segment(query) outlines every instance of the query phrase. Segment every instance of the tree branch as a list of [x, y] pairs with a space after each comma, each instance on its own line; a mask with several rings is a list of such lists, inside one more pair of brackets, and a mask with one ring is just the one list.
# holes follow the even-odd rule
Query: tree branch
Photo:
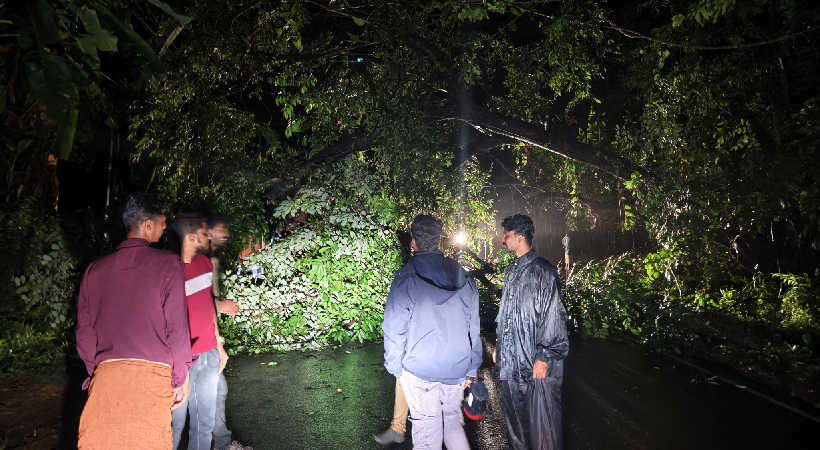
[[468, 113], [468, 117], [458, 118], [484, 133], [490, 135], [499, 135], [549, 151], [563, 157], [583, 163], [622, 180], [627, 180], [632, 171], [636, 171], [649, 178], [648, 172], [640, 167], [636, 167], [629, 161], [615, 155], [602, 156], [603, 151], [590, 145], [579, 143], [576, 138], [577, 134], [568, 128], [558, 123], [550, 123], [548, 129], [538, 124], [530, 123], [486, 110], [474, 108]]
[[766, 45], [783, 41], [806, 34], [817, 31], [820, 27], [812, 28], [796, 33], [785, 35], [775, 39], [748, 44], [719, 46], [698, 46], [674, 43], [666, 41], [639, 33], [635, 31], [622, 28], [608, 19], [604, 19], [610, 26], [603, 26], [603, 28], [613, 29], [625, 36], [634, 39], [645, 39], [665, 45], [682, 48], [701, 50], [730, 50], [748, 48]]
[[461, 141], [463, 138], [459, 132], [454, 133], [450, 142], [453, 147], [454, 151], [451, 168], [453, 170], [460, 168], [464, 163], [474, 156], [485, 151], [495, 149], [507, 144], [513, 144], [515, 141], [504, 136], [498, 135], [488, 135], [481, 132], [470, 126], [466, 140], [466, 144]]
[[355, 50], [368, 47], [382, 43], [384, 40], [379, 40], [370, 42], [326, 53], [318, 54], [297, 54], [275, 55], [257, 52], [253, 54], [270, 57], [273, 61], [283, 61], [306, 62], [318, 61], [343, 55]]
[[272, 199], [278, 198], [286, 194], [293, 188], [297, 186], [300, 181], [318, 166], [325, 164], [332, 164], [355, 152], [366, 150], [373, 146], [372, 138], [368, 134], [362, 133], [357, 133], [353, 134], [345, 134], [337, 141], [321, 151], [292, 170], [273, 179], [271, 184], [265, 190], [265, 196]]
[[257, 72], [250, 71], [240, 80], [240, 84], [231, 88], [225, 90], [214, 92], [209, 98], [209, 102], [223, 98], [232, 95], [236, 94], [244, 90], [252, 80], [257, 74]]
[[176, 27], [168, 37], [159, 52], [158, 55], [159, 58], [162, 58], [173, 42], [178, 36], [181, 32], [185, 26], [185, 24], [181, 24]]
[[425, 39], [417, 33], [408, 33], [404, 39], [409, 47], [425, 56], [433, 62], [442, 58], [444, 54], [439, 48], [429, 41]]

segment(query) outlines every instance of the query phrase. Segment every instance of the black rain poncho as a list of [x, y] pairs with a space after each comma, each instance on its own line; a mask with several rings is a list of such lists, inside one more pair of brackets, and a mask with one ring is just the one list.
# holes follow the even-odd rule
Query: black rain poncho
[[[495, 374], [502, 382], [502, 400], [508, 427], [510, 445], [512, 449], [554, 450], [562, 448], [561, 411], [561, 389], [563, 378], [563, 359], [567, 356], [569, 348], [566, 327], [567, 313], [560, 296], [558, 270], [543, 258], [538, 258], [534, 250], [519, 258], [507, 267], [504, 274], [504, 286], [497, 324], [496, 364]], [[546, 379], [533, 379], [533, 367], [536, 359], [547, 363], [548, 370]]]

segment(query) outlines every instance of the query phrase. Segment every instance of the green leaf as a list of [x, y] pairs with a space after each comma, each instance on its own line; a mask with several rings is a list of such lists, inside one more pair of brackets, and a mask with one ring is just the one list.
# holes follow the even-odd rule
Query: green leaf
[[[171, 16], [183, 24], [187, 24], [191, 22], [192, 18], [186, 15], [178, 13], [166, 2], [158, 0], [147, 0], [151, 3], [158, 7]], [[181, 10], [181, 7], [177, 6], [177, 9]]]
[[353, 19], [356, 25], [360, 26], [364, 26], [365, 24], [365, 22], [361, 19], [357, 17], [353, 17]]
[[76, 46], [82, 51], [89, 56], [90, 56], [95, 63], [93, 68], [99, 68], [99, 57], [97, 51], [97, 47], [95, 39], [92, 35], [88, 34], [83, 34], [76, 37]]
[[130, 24], [124, 23], [106, 8], [97, 2], [93, 1], [90, 3], [113, 24], [117, 27], [118, 31], [122, 33], [131, 43], [135, 47], [142, 57], [148, 61], [148, 66], [156, 73], [164, 73], [165, 69], [163, 64], [152, 49], [133, 29]]
[[76, 10], [85, 27], [86, 31], [93, 36], [97, 47], [101, 51], [116, 51], [118, 39], [108, 30], [102, 28], [96, 13], [96, 12], [85, 7]]
[[62, 42], [57, 25], [57, 16], [52, 6], [45, 0], [28, 1], [26, 5], [32, 20], [38, 40], [44, 44], [58, 44]]
[[46, 108], [46, 117], [55, 122], [61, 120], [69, 105], [79, 98], [76, 86], [74, 84], [66, 62], [63, 58], [40, 51], [40, 64], [33, 62], [27, 63], [32, 96], [41, 101]]
[[72, 149], [78, 116], [78, 112], [74, 107], [73, 101], [65, 112], [63, 118], [59, 124], [56, 138], [52, 147], [49, 153], [56, 157], [64, 160], [68, 159]]

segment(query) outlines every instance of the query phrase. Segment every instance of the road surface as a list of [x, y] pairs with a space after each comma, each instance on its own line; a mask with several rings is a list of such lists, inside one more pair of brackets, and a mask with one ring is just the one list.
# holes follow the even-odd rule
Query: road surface
[[[715, 449], [819, 449], [820, 445], [820, 423], [728, 383], [666, 356], [646, 356], [637, 346], [611, 341], [573, 338], [565, 367], [564, 390], [564, 434], [566, 450]], [[257, 450], [380, 449], [371, 436], [386, 429], [392, 414], [394, 379], [383, 370], [383, 348], [380, 342], [349, 345], [312, 353], [291, 352], [286, 355], [238, 356], [231, 359], [229, 375], [228, 422], [236, 437]], [[467, 432], [472, 449], [507, 449], [506, 430], [500, 403], [500, 384], [491, 380], [487, 349], [491, 347], [485, 340], [485, 364], [480, 371], [491, 392], [488, 414], [479, 422], [467, 421]], [[780, 398], [815, 417], [820, 411]], [[391, 446], [396, 450], [413, 448], [409, 438], [405, 444]], [[777, 394], [764, 392], [769, 398]]]

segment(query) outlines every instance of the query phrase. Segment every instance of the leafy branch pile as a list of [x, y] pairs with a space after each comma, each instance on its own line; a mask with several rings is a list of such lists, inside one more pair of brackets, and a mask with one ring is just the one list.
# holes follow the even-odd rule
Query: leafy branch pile
[[[376, 194], [372, 183], [375, 177], [355, 170], [355, 163], [342, 166], [341, 174], [327, 171], [316, 176], [310, 186], [302, 189], [298, 195], [279, 204], [273, 215], [295, 228], [290, 235], [270, 245], [268, 249], [251, 255], [242, 265], [239, 274], [228, 271], [224, 274], [226, 298], [237, 301], [242, 309], [239, 315], [223, 322], [223, 330], [231, 352], [245, 351], [258, 352], [322, 347], [330, 343], [353, 339], [366, 340], [380, 337], [385, 302], [394, 273], [402, 264], [402, 254], [398, 239], [391, 228], [397, 216], [390, 202]], [[256, 281], [248, 269], [251, 265], [264, 268], [264, 278]], [[303, 214], [305, 224], [287, 220]]]

